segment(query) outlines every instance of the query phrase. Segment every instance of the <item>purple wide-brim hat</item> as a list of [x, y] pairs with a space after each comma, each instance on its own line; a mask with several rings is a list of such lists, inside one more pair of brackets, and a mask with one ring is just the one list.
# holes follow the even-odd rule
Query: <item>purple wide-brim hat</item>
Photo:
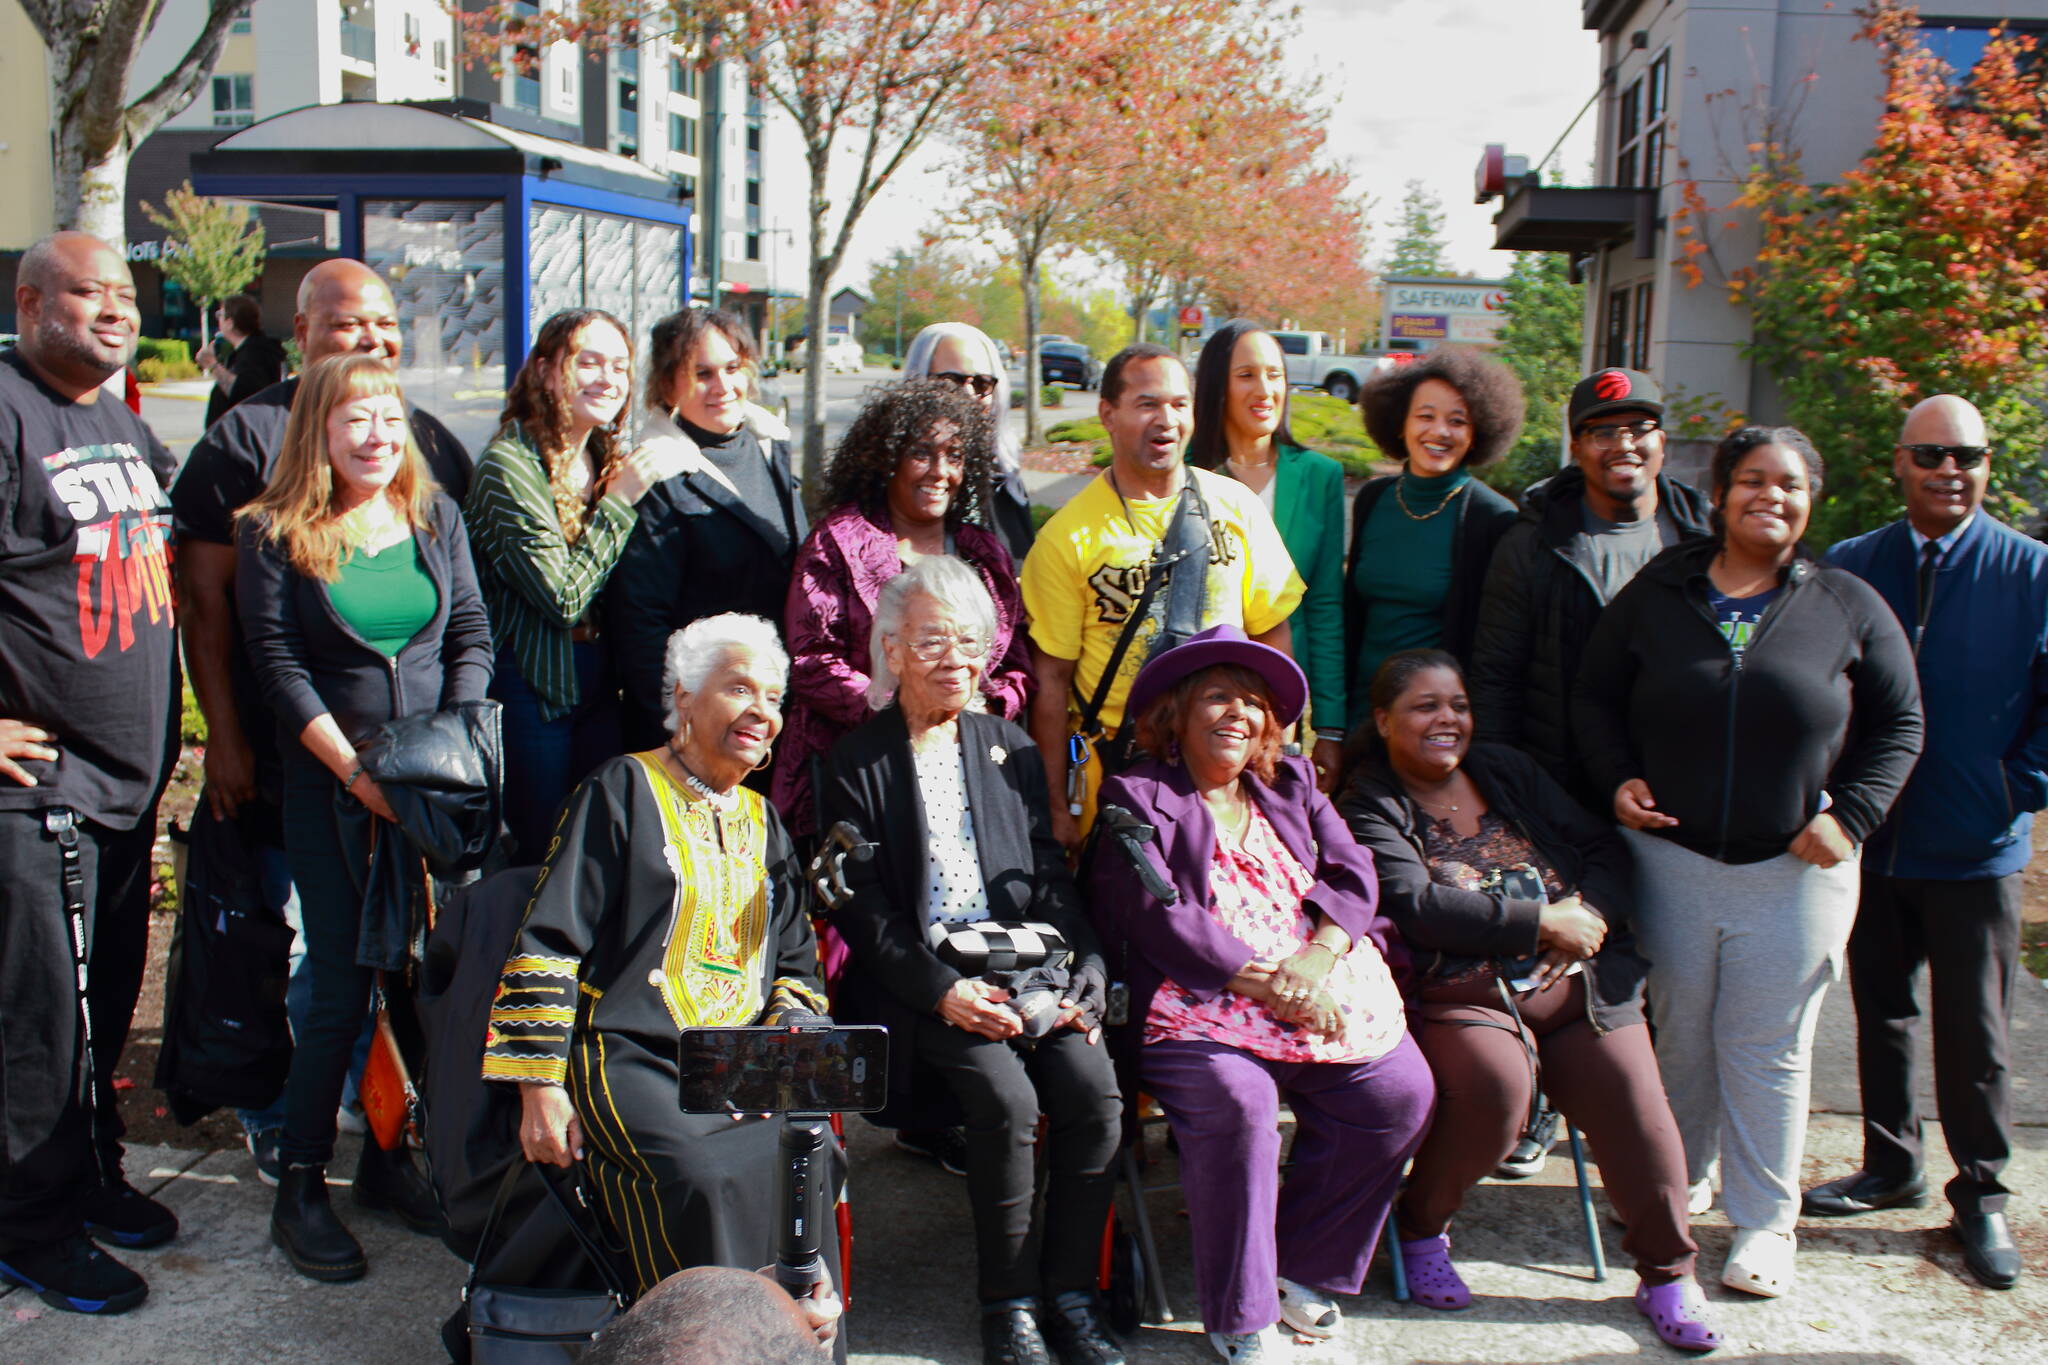
[[1265, 682], [1273, 700], [1273, 722], [1284, 727], [1298, 721], [1306, 704], [1307, 686], [1303, 671], [1286, 653], [1252, 640], [1236, 625], [1224, 624], [1209, 628], [1149, 660], [1134, 678], [1125, 706], [1125, 716], [1135, 721], [1179, 682], [1210, 667], [1236, 665], [1252, 671]]

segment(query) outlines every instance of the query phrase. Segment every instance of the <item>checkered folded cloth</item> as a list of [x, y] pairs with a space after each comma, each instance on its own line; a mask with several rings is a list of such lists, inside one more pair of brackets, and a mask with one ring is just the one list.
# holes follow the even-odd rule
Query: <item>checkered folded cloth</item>
[[934, 922], [926, 930], [927, 941], [941, 961], [966, 976], [977, 977], [1043, 966], [1065, 966], [1071, 958], [1071, 949], [1061, 933], [1049, 923], [989, 920], [965, 923]]

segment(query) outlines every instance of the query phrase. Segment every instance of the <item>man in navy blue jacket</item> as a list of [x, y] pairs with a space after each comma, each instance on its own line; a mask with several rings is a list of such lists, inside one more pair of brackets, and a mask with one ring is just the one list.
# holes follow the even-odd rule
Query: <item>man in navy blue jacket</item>
[[1981, 512], [1989, 471], [1985, 424], [1972, 404], [1947, 395], [1926, 399], [1908, 414], [1894, 457], [1908, 515], [1900, 521], [1832, 547], [1827, 558], [1870, 582], [1896, 612], [1915, 648], [1927, 724], [1925, 751], [1889, 818], [1864, 851], [1861, 908], [1847, 951], [1856, 1013], [1865, 1139], [1863, 1169], [1806, 1192], [1805, 1213], [1834, 1217], [1927, 1200], [1912, 1061], [1916, 982], [1924, 962], [1931, 973], [1937, 1111], [1958, 1173], [1946, 1188], [1967, 1265], [1981, 1283], [2010, 1289], [2022, 1267], [2005, 1219], [2006, 1188], [1999, 1179], [2010, 1152], [2009, 1018], [2017, 978], [2022, 870], [2028, 861], [2033, 812], [2048, 804], [2048, 549]]

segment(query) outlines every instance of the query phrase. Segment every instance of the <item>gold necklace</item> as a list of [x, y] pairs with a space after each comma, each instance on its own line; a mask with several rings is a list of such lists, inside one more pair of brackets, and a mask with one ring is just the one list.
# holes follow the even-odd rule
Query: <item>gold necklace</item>
[[1401, 511], [1411, 520], [1419, 522], [1431, 519], [1439, 515], [1455, 503], [1470, 487], [1469, 480], [1444, 498], [1438, 507], [1427, 513], [1417, 514], [1406, 503], [1403, 488], [1409, 475], [1404, 471], [1397, 479], [1395, 490], [1397, 503]]

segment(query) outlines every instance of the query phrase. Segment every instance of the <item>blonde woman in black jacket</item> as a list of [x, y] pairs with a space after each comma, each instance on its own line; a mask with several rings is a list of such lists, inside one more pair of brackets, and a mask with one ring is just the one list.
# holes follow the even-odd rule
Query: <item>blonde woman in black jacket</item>
[[1887, 814], [1923, 742], [1914, 660], [1894, 614], [1862, 580], [1810, 558], [1799, 545], [1823, 471], [1810, 440], [1793, 428], [1750, 428], [1725, 438], [1711, 462], [1717, 538], [1674, 546], [1647, 565], [1605, 611], [1582, 660], [1572, 714], [1589, 773], [1607, 793], [1637, 861], [1638, 939], [1652, 963], [1649, 992], [1665, 1083], [1685, 1142], [1693, 1211], [1709, 1208], [1717, 1162], [1725, 1211], [1737, 1231], [1722, 1282], [1751, 1294], [1779, 1296], [1792, 1284], [1813, 1035], [1825, 990], [1838, 974], [1857, 903], [1859, 848]]
[[[301, 900], [311, 998], [287, 1079], [273, 1238], [300, 1272], [321, 1280], [355, 1280], [366, 1270], [361, 1246], [328, 1205], [324, 1169], [334, 1154], [337, 1104], [371, 998], [373, 972], [356, 962], [368, 849], [341, 809], [356, 803], [388, 822], [393, 811], [358, 759], [357, 748], [380, 723], [484, 696], [491, 674], [491, 635], [462, 523], [454, 502], [435, 488], [409, 430], [397, 378], [374, 357], [352, 354], [317, 361], [301, 381], [268, 489], [238, 515], [237, 602], [254, 670], [278, 721], [285, 762], [283, 823], [286, 851]], [[419, 1230], [438, 1230], [440, 1216], [431, 1190], [402, 1147], [388, 1154], [367, 1140], [354, 1187], [359, 1204], [392, 1208]]]

